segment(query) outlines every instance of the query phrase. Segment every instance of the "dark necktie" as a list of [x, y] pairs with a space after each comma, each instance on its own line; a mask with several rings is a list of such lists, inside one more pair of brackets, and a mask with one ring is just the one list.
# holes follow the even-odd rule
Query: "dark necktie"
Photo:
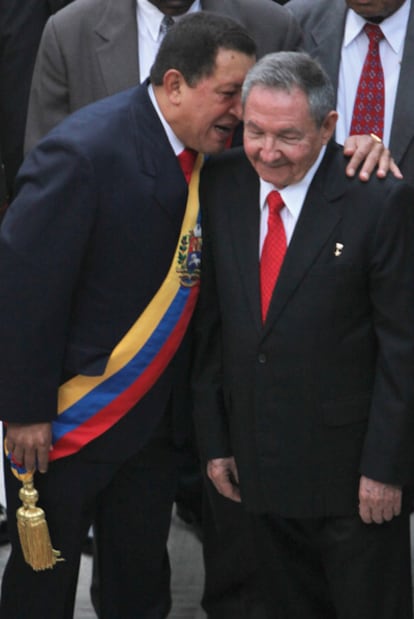
[[382, 139], [384, 127], [384, 103], [385, 99], [384, 88], [384, 75], [379, 52], [379, 42], [384, 36], [379, 26], [368, 22], [363, 28], [369, 39], [369, 46], [361, 74], [357, 90], [354, 107], [350, 131], [350, 135], [357, 135], [374, 133]]
[[261, 308], [262, 306], [262, 319], [264, 324], [273, 292], [283, 261], [286, 252], [287, 244], [286, 235], [280, 212], [284, 205], [283, 199], [278, 192], [274, 190], [269, 193], [267, 200], [269, 210], [268, 217], [268, 228], [262, 250], [260, 264]]
[[186, 180], [188, 184], [190, 181], [195, 162], [197, 156], [197, 152], [189, 148], [185, 148], [178, 156], [178, 160]]
[[161, 38], [165, 38], [164, 37], [168, 31], [174, 24], [175, 23], [173, 18], [172, 17], [168, 15], [164, 15], [164, 16], [161, 22], [159, 31]]

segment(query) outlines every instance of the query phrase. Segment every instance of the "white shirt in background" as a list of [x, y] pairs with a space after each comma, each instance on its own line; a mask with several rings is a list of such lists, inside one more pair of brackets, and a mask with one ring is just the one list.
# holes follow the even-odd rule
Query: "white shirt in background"
[[[363, 30], [366, 20], [350, 9], [347, 14], [342, 49], [338, 83], [337, 106], [339, 117], [336, 129], [336, 141], [342, 144], [349, 135], [355, 99], [360, 76], [368, 49], [368, 38]], [[383, 141], [385, 145], [389, 145], [393, 115], [402, 59], [410, 9], [411, 0], [407, 0], [396, 12], [379, 24], [384, 35], [379, 44], [380, 54], [385, 80], [385, 108]]]

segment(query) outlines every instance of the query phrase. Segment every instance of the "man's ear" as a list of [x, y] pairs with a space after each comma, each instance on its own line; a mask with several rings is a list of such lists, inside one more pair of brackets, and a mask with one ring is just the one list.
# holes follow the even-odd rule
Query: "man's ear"
[[331, 110], [326, 116], [323, 122], [321, 127], [323, 144], [327, 144], [333, 135], [335, 130], [336, 125], [338, 118], [338, 114], [335, 110]]
[[169, 69], [164, 75], [163, 79], [163, 83], [164, 91], [171, 104], [176, 105], [180, 103], [183, 91], [183, 87], [185, 83], [185, 81], [182, 75], [178, 70], [174, 69]]

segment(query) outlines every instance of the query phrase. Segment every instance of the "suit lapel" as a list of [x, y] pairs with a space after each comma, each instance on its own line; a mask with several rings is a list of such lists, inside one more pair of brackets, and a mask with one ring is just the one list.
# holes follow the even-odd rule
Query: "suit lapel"
[[412, 2], [407, 29], [405, 43], [395, 104], [390, 142], [390, 149], [396, 162], [399, 163], [408, 147], [414, 133], [414, 109], [412, 103], [412, 68], [414, 64], [414, 5]]
[[274, 323], [321, 252], [341, 218], [342, 212], [340, 208], [333, 204], [344, 191], [346, 179], [344, 168], [333, 160], [335, 147], [328, 147], [327, 151], [319, 169], [316, 174], [306, 196], [293, 236], [289, 245], [273, 295], [263, 333], [265, 335]]
[[232, 170], [237, 182], [233, 184], [229, 183], [232, 193], [226, 196], [226, 200], [231, 208], [228, 222], [232, 247], [238, 266], [238, 272], [247, 297], [253, 321], [259, 332], [262, 328], [260, 301], [259, 262], [260, 199], [259, 180], [248, 160], [244, 158], [243, 164]]
[[101, 18], [94, 29], [97, 55], [108, 96], [115, 93], [138, 84], [139, 80], [138, 47], [138, 41], [136, 16], [136, 0], [119, 0], [115, 2], [109, 1], [103, 2], [103, 8]]
[[[340, 60], [341, 54], [342, 36], [345, 26], [346, 8], [344, 0], [331, 0], [329, 6], [316, 24], [311, 27], [309, 35], [312, 37], [314, 47], [312, 50], [311, 55], [319, 60], [332, 81], [336, 93], [337, 90]], [[337, 36], [340, 31], [341, 36]]]
[[141, 172], [151, 179], [153, 186], [150, 194], [154, 196], [155, 205], [162, 209], [169, 218], [174, 226], [181, 227], [181, 220], [185, 211], [188, 191], [188, 187], [176, 157], [156, 112], [148, 96], [147, 83], [137, 87], [137, 96], [133, 99], [132, 114], [132, 122], [135, 127], [137, 154], [137, 166], [141, 167]]

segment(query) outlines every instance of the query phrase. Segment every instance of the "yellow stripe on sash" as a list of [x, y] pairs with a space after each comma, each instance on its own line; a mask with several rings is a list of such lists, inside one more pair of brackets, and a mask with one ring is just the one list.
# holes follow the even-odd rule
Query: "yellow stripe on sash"
[[113, 350], [109, 358], [104, 374], [96, 377], [77, 375], [60, 386], [58, 394], [58, 415], [63, 412], [118, 371], [130, 361], [144, 345], [154, 331], [169, 307], [181, 285], [179, 275], [177, 271], [178, 258], [180, 250], [180, 243], [182, 236], [195, 228], [199, 211], [199, 203], [198, 192], [200, 172], [203, 162], [203, 154], [198, 154], [189, 186], [187, 204], [179, 238], [173, 261], [166, 277], [158, 291], [141, 315]]

